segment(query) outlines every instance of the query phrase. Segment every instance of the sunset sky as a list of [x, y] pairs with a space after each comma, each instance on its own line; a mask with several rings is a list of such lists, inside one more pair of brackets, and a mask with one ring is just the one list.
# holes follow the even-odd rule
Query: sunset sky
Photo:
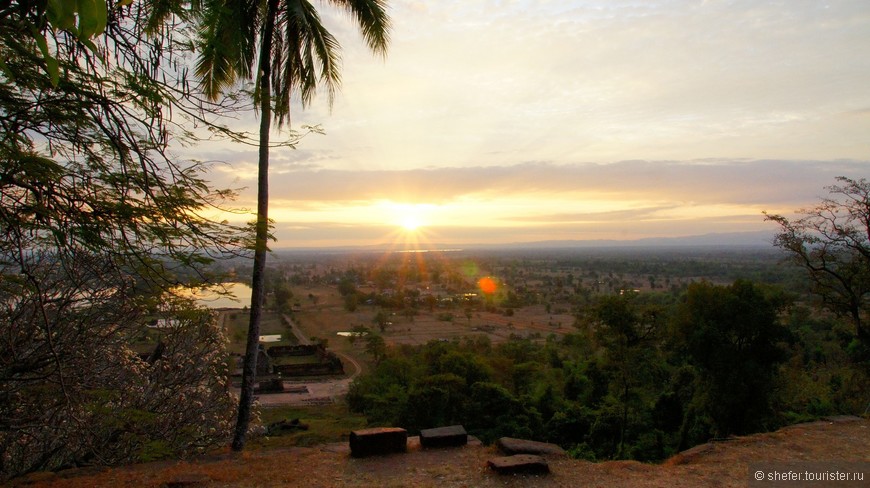
[[[771, 230], [760, 212], [786, 213], [815, 203], [837, 176], [870, 177], [870, 1], [851, 1], [617, 1], [394, 1], [389, 2], [393, 27], [389, 52], [384, 60], [368, 53], [350, 21], [325, 2], [318, 4], [328, 25], [343, 45], [343, 84], [330, 113], [323, 98], [304, 111], [294, 105], [292, 128], [318, 123], [327, 134], [306, 136], [295, 148], [272, 151], [271, 208], [278, 248], [378, 244], [412, 237], [447, 244], [502, 243], [571, 239], [628, 239]], [[228, 144], [206, 144], [183, 151], [193, 158], [218, 161], [210, 176], [216, 186], [243, 188], [237, 205], [254, 209], [257, 149]], [[255, 122], [242, 118], [234, 127], [256, 130]]]

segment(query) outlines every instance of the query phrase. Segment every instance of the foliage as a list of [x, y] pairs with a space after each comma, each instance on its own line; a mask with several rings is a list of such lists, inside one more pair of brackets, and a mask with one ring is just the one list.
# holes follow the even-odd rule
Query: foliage
[[782, 343], [787, 339], [787, 329], [779, 322], [778, 315], [785, 303], [775, 297], [766, 296], [758, 286], [746, 281], [738, 281], [728, 287], [720, 287], [706, 283], [690, 284], [683, 303], [678, 308], [675, 323], [675, 336], [688, 360], [698, 371], [698, 382], [694, 406], [703, 410], [711, 418], [713, 431], [717, 437], [752, 432], [761, 429], [772, 414], [770, 402], [774, 378], [779, 364], [786, 359]]
[[183, 81], [154, 80], [149, 76], [163, 69], [165, 44], [173, 42], [173, 26], [167, 25], [161, 34], [147, 38], [143, 24], [151, 18], [149, 12], [133, 7], [115, 13], [99, 46], [102, 58], [112, 57], [113, 65], [85, 50], [63, 31], [47, 31], [55, 45], [62, 78], [55, 88], [40, 67], [38, 50], [16, 21], [31, 14], [25, 3], [1, 18], [0, 50], [9, 69], [0, 80], [0, 126], [4, 131], [0, 144], [0, 189], [2, 230], [7, 254], [21, 245], [62, 250], [74, 248], [109, 254], [148, 281], [165, 280], [168, 265], [177, 264], [177, 271], [206, 263], [209, 252], [213, 257], [235, 249], [244, 242], [242, 231], [204, 217], [205, 210], [222, 205], [233, 192], [209, 188], [203, 177], [206, 167], [199, 163], [178, 163], [167, 150], [174, 122], [168, 111], [189, 115], [193, 101], [181, 99]]
[[[850, 368], [842, 340], [806, 314], [793, 313], [787, 325], [784, 321], [791, 299], [777, 290], [740, 279], [727, 287], [704, 282], [690, 285], [677, 301], [662, 301], [651, 294], [604, 295], [597, 298], [578, 318], [579, 332], [540, 342], [514, 337], [501, 344], [491, 344], [485, 337], [388, 348], [378, 366], [352, 383], [347, 401], [351, 410], [365, 414], [370, 424], [400, 426], [414, 430], [458, 423], [487, 443], [501, 436], [524, 437], [558, 443], [573, 456], [593, 460], [624, 458], [655, 461], [716, 437], [774, 428], [791, 420], [841, 412], [860, 413], [866, 407], [867, 395], [855, 389], [867, 377]], [[786, 387], [790, 379], [800, 380], [800, 389]], [[791, 331], [801, 331], [795, 340]]]
[[372, 319], [372, 323], [377, 325], [381, 333], [385, 333], [387, 326], [390, 324], [388, 315], [382, 310], [379, 310]]
[[625, 457], [625, 439], [629, 425], [629, 416], [643, 410], [649, 401], [650, 391], [643, 391], [652, 383], [651, 378], [661, 361], [657, 341], [662, 324], [663, 313], [658, 307], [647, 307], [642, 311], [634, 302], [634, 293], [602, 297], [593, 309], [594, 323], [597, 327], [597, 334], [606, 352], [604, 366], [611, 371], [610, 388], [614, 404], [619, 410], [619, 442], [613, 455], [617, 457]]
[[293, 304], [293, 293], [287, 282], [277, 276], [266, 281], [266, 293], [271, 295], [273, 299], [273, 305], [272, 309], [282, 314], [287, 314], [292, 312]]
[[[0, 7], [0, 178], [0, 332], [6, 339], [0, 347], [0, 469], [4, 476], [80, 463], [117, 463], [196, 451], [224, 440], [229, 402], [224, 380], [225, 342], [210, 317], [166, 293], [179, 283], [209, 280], [203, 266], [213, 258], [233, 253], [245, 241], [245, 232], [203, 216], [232, 196], [230, 191], [212, 189], [203, 178], [205, 165], [177, 161], [167, 150], [170, 140], [191, 135], [176, 129], [183, 120], [203, 121], [208, 115], [200, 111], [175, 56], [184, 36], [184, 16], [170, 15], [183, 4], [143, 2], [107, 5], [104, 33], [90, 18], [95, 2], [78, 1], [76, 9], [61, 15], [56, 9], [72, 5], [66, 0], [51, 2], [12, 2]], [[143, 361], [132, 348], [147, 336], [158, 336], [161, 344], [148, 361]], [[153, 332], [145, 325], [158, 318], [169, 326]], [[78, 23], [72, 26], [69, 15], [77, 16]]]
[[[48, 40], [43, 32], [48, 25], [53, 31], [62, 30], [77, 41], [91, 50], [94, 54], [99, 55], [98, 49], [91, 39], [103, 33], [108, 24], [108, 8], [106, 0], [53, 0], [38, 8], [32, 6], [20, 5], [25, 8], [18, 9], [18, 22], [28, 36], [28, 40], [36, 44], [46, 73], [50, 76], [51, 83], [55, 88], [60, 82], [60, 72], [58, 59], [51, 53]], [[8, 68], [5, 56], [0, 59], [0, 68], [8, 75], [13, 74]], [[5, 11], [0, 12], [0, 16], [4, 17], [16, 15], [8, 2]], [[129, 0], [118, 4], [122, 6], [131, 2]]]
[[819, 205], [810, 209], [801, 210], [802, 217], [794, 221], [779, 215], [767, 215], [767, 219], [779, 224], [780, 230], [775, 239], [775, 245], [786, 251], [794, 262], [806, 270], [813, 286], [813, 290], [821, 299], [825, 307], [837, 314], [846, 317], [852, 322], [861, 351], [861, 359], [870, 360], [870, 286], [870, 181], [863, 178], [856, 180], [844, 177], [837, 177], [839, 184], [828, 187], [831, 197], [823, 199]]
[[231, 398], [226, 386], [225, 339], [209, 313], [192, 309], [191, 304], [178, 301], [166, 302], [160, 307], [161, 325], [157, 349], [142, 357], [131, 348], [147, 331], [145, 324], [153, 320], [154, 301], [147, 301], [122, 271], [106, 276], [104, 262], [89, 256], [62, 263], [43, 253], [39, 263], [30, 263], [25, 280], [4, 280], [0, 295], [0, 334], [10, 339], [3, 344], [0, 374], [0, 468], [8, 475], [81, 464], [115, 464], [195, 452], [224, 440], [230, 424]]
[[[199, 58], [196, 69], [206, 92], [213, 99], [240, 80], [256, 79], [255, 100], [262, 96], [274, 97], [275, 117], [280, 124], [289, 120], [291, 94], [298, 94], [305, 106], [312, 103], [318, 84], [325, 86], [330, 104], [340, 83], [340, 47], [338, 41], [323, 25], [317, 10], [308, 0], [281, 0], [266, 8], [268, 2], [204, 2], [198, 41]], [[384, 0], [346, 1], [334, 2], [335, 6], [351, 15], [358, 25], [366, 43], [373, 52], [384, 55], [388, 41], [389, 21]], [[259, 70], [254, 70], [258, 44], [267, 47], [267, 57], [259, 57]], [[270, 76], [270, 94], [260, 91], [262, 76]], [[267, 26], [274, 30], [266, 40]]]
[[371, 333], [365, 336], [365, 350], [373, 359], [376, 364], [382, 361], [386, 354], [386, 344], [382, 336]]
[[319, 444], [347, 442], [348, 432], [365, 427], [366, 419], [361, 416], [350, 413], [346, 405], [341, 403], [321, 405], [316, 408], [288, 406], [274, 406], [260, 410], [261, 422], [268, 427], [270, 423], [297, 419], [309, 428], [305, 430], [273, 431], [266, 436], [254, 439], [249, 446], [254, 449], [270, 449], [297, 446], [315, 446]]

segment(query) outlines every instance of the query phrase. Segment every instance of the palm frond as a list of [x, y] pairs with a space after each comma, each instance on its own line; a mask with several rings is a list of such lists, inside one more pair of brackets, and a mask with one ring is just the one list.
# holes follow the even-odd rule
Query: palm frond
[[224, 89], [231, 87], [241, 79], [251, 79], [261, 19], [260, 2], [240, 0], [203, 0], [196, 44], [200, 53], [195, 66], [195, 73], [199, 76], [204, 93], [212, 100], [217, 99]]
[[387, 0], [329, 0], [333, 5], [348, 12], [355, 20], [368, 46], [375, 53], [385, 57], [389, 41], [389, 35], [391, 24], [387, 11]]
[[316, 93], [318, 82], [326, 87], [330, 106], [334, 98], [336, 90], [340, 83], [340, 46], [336, 38], [324, 27], [317, 11], [308, 0], [284, 0], [284, 8], [279, 17], [273, 51], [272, 74], [275, 104], [275, 116], [280, 126], [289, 119], [291, 96], [297, 89], [303, 106], [308, 106]]
[[[340, 47], [338, 41], [324, 26], [317, 10], [309, 0], [280, 0], [271, 52], [270, 72], [274, 104], [274, 116], [279, 126], [289, 120], [292, 95], [298, 94], [304, 108], [311, 104], [319, 87], [325, 90], [330, 108], [341, 82]], [[254, 71], [257, 60], [257, 46], [263, 31], [265, 0], [193, 0], [199, 4], [200, 20], [197, 46], [200, 52], [195, 68], [207, 96], [215, 100], [222, 91], [242, 79], [259, 78], [261, 70]], [[356, 22], [369, 48], [375, 53], [385, 55], [390, 24], [386, 11], [386, 0], [330, 0], [330, 4], [347, 12]], [[260, 97], [258, 81], [254, 92], [255, 102]]]

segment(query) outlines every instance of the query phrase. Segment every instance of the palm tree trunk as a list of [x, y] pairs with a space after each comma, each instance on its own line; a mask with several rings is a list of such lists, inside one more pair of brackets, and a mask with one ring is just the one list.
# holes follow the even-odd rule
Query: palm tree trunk
[[271, 120], [271, 53], [274, 28], [279, 0], [269, 0], [259, 54], [260, 86], [260, 118], [257, 213], [254, 260], [252, 279], [252, 293], [248, 333], [242, 378], [242, 383], [237, 420], [231, 447], [233, 451], [241, 451], [244, 447], [250, 419], [257, 365], [257, 358], [262, 310], [264, 302], [264, 285], [268, 232], [268, 189], [269, 151]]

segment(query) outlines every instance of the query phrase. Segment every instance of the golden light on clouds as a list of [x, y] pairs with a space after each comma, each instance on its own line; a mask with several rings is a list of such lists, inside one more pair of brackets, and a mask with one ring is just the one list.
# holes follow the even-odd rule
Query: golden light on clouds
[[[392, 242], [397, 235], [427, 237], [438, 243], [506, 243], [563, 240], [635, 239], [722, 233], [762, 233], [771, 228], [760, 212], [786, 214], [814, 203], [836, 176], [861, 177], [870, 173], [870, 95], [865, 82], [870, 74], [870, 4], [865, 0], [829, 2], [640, 2], [625, 0], [602, 2], [501, 2], [495, 15], [486, 2], [396, 2], [390, 11], [394, 27], [387, 59], [372, 58], [362, 42], [345, 43], [342, 91], [332, 107], [321, 97], [305, 110], [295, 110], [294, 126], [319, 125], [326, 135], [306, 136], [295, 149], [277, 148], [270, 153], [270, 216], [275, 222], [276, 247], [365, 245]], [[210, 142], [182, 151], [193, 160], [222, 161], [209, 176], [220, 187], [240, 188], [239, 207], [255, 208], [256, 149]], [[337, 31], [353, 26], [348, 18], [327, 15], [326, 22]], [[257, 132], [254, 116], [240, 119], [233, 129]], [[254, 220], [250, 213], [225, 217], [235, 223]]]
[[[330, 241], [311, 238], [315, 235], [331, 235], [335, 242], [350, 241], [360, 245], [394, 244], [409, 248], [429, 243], [463, 243], [486, 242], [485, 235], [503, 241], [566, 239], [635, 239], [666, 236], [676, 231], [683, 235], [738, 231], [742, 228], [759, 228], [763, 225], [762, 210], [780, 212], [779, 206], [762, 207], [755, 203], [712, 203], [668, 199], [664, 193], [652, 199], [627, 199], [621, 194], [615, 194], [609, 199], [602, 193], [591, 195], [579, 192], [555, 192], [545, 196], [541, 192], [496, 194], [492, 192], [464, 195], [452, 201], [439, 204], [399, 202], [384, 199], [343, 201], [311, 201], [273, 200], [269, 215], [276, 223], [275, 232], [283, 242], [296, 242], [300, 245], [324, 245]], [[253, 213], [239, 214], [225, 214], [220, 217], [235, 223], [253, 221]]]

